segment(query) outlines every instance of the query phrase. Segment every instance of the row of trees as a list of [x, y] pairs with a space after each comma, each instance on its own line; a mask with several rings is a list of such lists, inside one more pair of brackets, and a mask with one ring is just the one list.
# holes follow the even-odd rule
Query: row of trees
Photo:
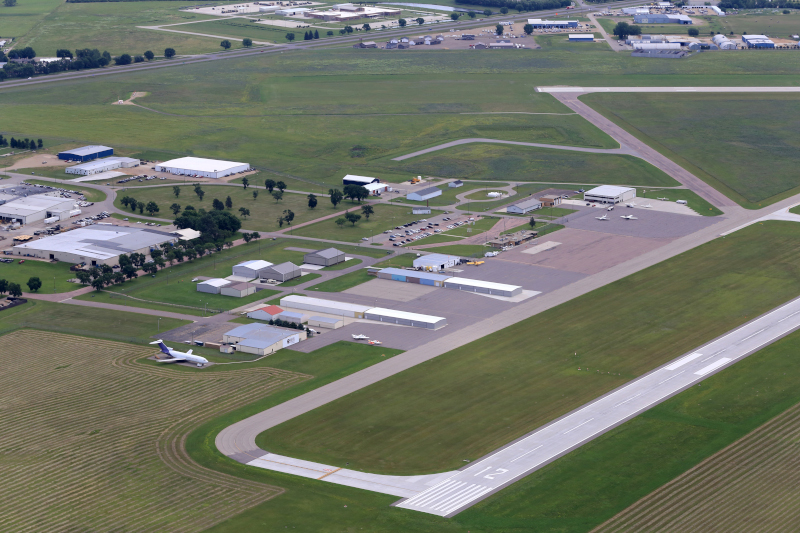
[[[0, 294], [8, 293], [12, 297], [18, 297], [22, 296], [22, 291], [20, 285], [16, 283], [10, 282], [4, 279], [0, 279]], [[41, 287], [41, 281], [39, 281], [39, 278], [31, 278], [28, 283], [30, 284], [34, 279], [38, 281], [38, 285], [35, 290], [29, 285], [32, 291], [38, 290], [39, 287]]]
[[361, 214], [349, 211], [342, 217], [337, 218], [335, 221], [336, 224], [341, 227], [349, 221], [354, 227], [357, 222], [361, 220], [362, 216], [368, 220], [370, 215], [374, 214], [374, 207], [371, 205], [362, 205], [361, 208]]
[[278, 327], [282, 327], [292, 329], [304, 330], [308, 332], [308, 329], [304, 327], [301, 323], [297, 323], [289, 321], [285, 321], [279, 318], [277, 319], [269, 319], [269, 325], [274, 325]]
[[718, 5], [719, 8], [724, 10], [729, 9], [748, 9], [771, 8], [789, 8], [800, 9], [800, 3], [792, 0], [722, 0]]
[[4, 138], [3, 135], [0, 135], [0, 147], [9, 147], [13, 149], [27, 149], [34, 150], [38, 147], [40, 150], [43, 146], [42, 138], [35, 141], [32, 139], [16, 139], [12, 137], [9, 139]]
[[636, 25], [631, 25], [628, 23], [623, 21], [616, 24], [614, 28], [612, 33], [618, 37], [618, 38], [623, 40], [632, 35], [641, 35], [642, 32], [640, 27]]
[[477, 0], [455, 0], [457, 4], [466, 4], [482, 6], [487, 6], [510, 9], [515, 9], [519, 11], [533, 11], [557, 9], [572, 5], [572, 0]]
[[133, 213], [138, 209], [140, 213], [147, 211], [151, 217], [152, 216], [160, 211], [159, 207], [154, 201], [150, 201], [145, 204], [145, 202], [140, 202], [133, 198], [128, 196], [124, 196], [121, 200], [122, 205], [129, 208]]
[[320, 38], [319, 33], [316, 29], [314, 32], [309, 31], [305, 32], [304, 36], [304, 40], [308, 41], [309, 40], [319, 39]]

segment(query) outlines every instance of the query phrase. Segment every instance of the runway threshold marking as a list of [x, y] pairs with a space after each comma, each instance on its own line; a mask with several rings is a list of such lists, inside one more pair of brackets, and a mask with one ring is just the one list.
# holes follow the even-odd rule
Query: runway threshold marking
[[667, 370], [674, 370], [688, 363], [697, 358], [702, 356], [704, 354], [697, 352], [689, 355], [682, 358], [666, 367]]
[[723, 366], [733, 359], [727, 358], [721, 358], [713, 363], [701, 369], [694, 373], [695, 375], [700, 376], [706, 375], [714, 370]]

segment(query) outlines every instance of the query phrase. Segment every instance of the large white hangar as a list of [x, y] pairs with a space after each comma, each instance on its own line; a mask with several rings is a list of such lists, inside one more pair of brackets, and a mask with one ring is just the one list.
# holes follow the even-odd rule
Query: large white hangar
[[601, 185], [585, 192], [584, 195], [584, 201], [591, 202], [609, 204], [617, 204], [636, 198], [636, 191], [634, 188], [606, 185]]
[[177, 175], [185, 175], [197, 177], [219, 178], [241, 172], [250, 170], [250, 165], [246, 163], [217, 160], [192, 157], [184, 157], [160, 163], [154, 167], [156, 171], [166, 172]]
[[107, 225], [93, 225], [84, 228], [80, 228], [37, 240], [17, 245], [12, 248], [13, 254], [44, 259], [54, 259], [71, 263], [84, 263], [92, 265], [109, 264], [116, 265], [120, 254], [142, 253], [149, 254], [150, 249], [158, 246], [163, 243], [177, 241], [177, 236], [169, 233], [148, 229]]
[[4, 220], [20, 222], [22, 224], [27, 224], [45, 219], [52, 216], [58, 216], [60, 220], [65, 220], [69, 218], [71, 211], [77, 208], [74, 200], [40, 194], [16, 199], [8, 202], [0, 206], [0, 219]]

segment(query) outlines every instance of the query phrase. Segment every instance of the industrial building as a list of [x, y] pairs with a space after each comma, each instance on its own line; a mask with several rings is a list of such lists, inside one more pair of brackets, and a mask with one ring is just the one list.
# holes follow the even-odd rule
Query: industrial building
[[67, 220], [73, 211], [80, 212], [73, 200], [41, 194], [19, 198], [0, 205], [0, 219], [7, 221], [15, 221], [24, 225], [56, 216], [61, 220]]
[[626, 15], [646, 15], [650, 13], [650, 9], [647, 7], [626, 7], [622, 9], [622, 13]]
[[232, 275], [244, 279], [250, 280], [258, 278], [267, 277], [260, 274], [265, 269], [272, 266], [272, 263], [262, 260], [247, 260], [232, 267]]
[[716, 44], [719, 49], [724, 50], [730, 50], [738, 48], [737, 44], [732, 41], [725, 36], [721, 34], [716, 34], [711, 40]]
[[584, 200], [588, 202], [607, 204], [616, 204], [632, 200], [636, 197], [636, 189], [628, 187], [624, 187], [607, 185], [602, 185], [589, 190], [584, 193]]
[[634, 50], [680, 50], [682, 46], [678, 43], [650, 43], [632, 42], [631, 45]]
[[178, 240], [185, 241], [190, 241], [197, 238], [201, 237], [201, 232], [190, 228], [186, 228], [169, 232], [177, 236], [178, 236]]
[[396, 268], [385, 268], [378, 271], [377, 276], [380, 279], [386, 279], [396, 281], [439, 287], [443, 287], [445, 280], [450, 279], [451, 276], [422, 271], [407, 270]]
[[236, 282], [221, 287], [220, 292], [221, 295], [241, 298], [256, 293], [256, 286], [252, 284], [244, 282]]
[[198, 292], [202, 292], [212, 294], [220, 294], [222, 288], [232, 284], [232, 282], [228, 280], [221, 278], [211, 278], [213, 279], [204, 280], [197, 284], [196, 289]]
[[522, 230], [509, 234], [501, 235], [494, 239], [487, 242], [488, 245], [496, 249], [501, 249], [509, 247], [518, 246], [535, 238], [538, 236], [538, 232], [530, 230]]
[[388, 190], [388, 185], [384, 183], [373, 183], [367, 184], [362, 186], [368, 191], [370, 195], [377, 196], [384, 192]]
[[692, 25], [692, 20], [689, 16], [683, 15], [661, 14], [638, 14], [634, 16], [634, 23], [639, 24], [655, 24], [672, 23], [686, 25]]
[[569, 34], [569, 42], [594, 42], [594, 34]]
[[14, 246], [12, 250], [15, 255], [24, 255], [45, 259], [51, 259], [72, 263], [84, 263], [92, 265], [106, 264], [111, 265], [118, 264], [119, 254], [141, 253], [147, 255], [151, 250], [167, 242], [176, 242], [176, 236], [165, 232], [149, 229], [108, 225], [94, 225], [80, 228], [51, 236], [38, 240]]
[[284, 8], [275, 11], [275, 15], [286, 16], [300, 15], [309, 12], [313, 10], [310, 8]]
[[285, 262], [280, 264], [267, 267], [260, 271], [260, 277], [267, 279], [272, 279], [277, 281], [284, 282], [301, 276], [302, 274], [301, 269], [296, 265], [290, 262]]
[[324, 266], [331, 266], [345, 261], [345, 253], [334, 248], [329, 248], [305, 254], [303, 260], [305, 264]]
[[250, 170], [250, 165], [246, 163], [225, 161], [192, 157], [183, 157], [158, 164], [154, 167], [156, 171], [165, 172], [177, 175], [186, 175], [196, 177], [218, 178]]
[[131, 158], [115, 156], [82, 163], [65, 169], [66, 174], [87, 175], [92, 175], [101, 173], [119, 168], [130, 168], [139, 166], [140, 160]]
[[247, 313], [248, 318], [260, 320], [264, 321], [268, 321], [273, 319], [285, 310], [278, 306], [274, 305], [268, 305]]
[[742, 40], [748, 48], [775, 48], [775, 43], [765, 35], [743, 35]]
[[417, 191], [408, 193], [406, 196], [407, 200], [418, 201], [425, 201], [440, 195], [442, 194], [442, 190], [437, 187], [430, 187]]
[[295, 344], [307, 338], [306, 332], [302, 330], [296, 330], [255, 323], [240, 326], [229, 331], [223, 335], [223, 342], [234, 345], [237, 351], [263, 356], [273, 353], [278, 350]]
[[445, 326], [447, 322], [446, 318], [389, 309], [376, 307], [368, 310], [365, 316], [368, 320], [372, 320], [420, 328], [435, 330]]
[[433, 254], [424, 255], [414, 259], [413, 266], [415, 269], [431, 271], [439, 271], [454, 267], [461, 263], [461, 257], [443, 254]]
[[334, 315], [352, 318], [365, 318], [365, 313], [370, 307], [362, 305], [334, 301], [296, 295], [291, 295], [281, 298], [280, 305], [285, 308], [287, 307], [297, 309]]
[[344, 326], [344, 320], [340, 318], [325, 317], [319, 316], [313, 316], [308, 319], [307, 325], [310, 327], [316, 327], [328, 329], [338, 329]]
[[520, 202], [510, 205], [505, 210], [510, 213], [520, 214], [524, 214], [537, 209], [541, 209], [542, 205], [541, 201], [535, 198], [530, 198]]
[[559, 21], [536, 19], [528, 19], [528, 24], [531, 24], [535, 29], [552, 28], [578, 28], [578, 20], [569, 20]]
[[304, 315], [301, 313], [292, 312], [288, 311], [284, 311], [275, 318], [281, 320], [285, 322], [291, 322], [297, 324], [302, 324]]
[[342, 181], [343, 185], [360, 185], [377, 184], [381, 181], [377, 178], [352, 175], [347, 174]]
[[412, 207], [412, 214], [417, 215], [427, 215], [432, 213], [431, 208], [429, 207]]
[[521, 294], [522, 290], [522, 286], [517, 286], [480, 280], [476, 280], [464, 278], [451, 277], [444, 282], [444, 287], [450, 289], [508, 297], [515, 296]]
[[113, 148], [100, 145], [91, 145], [82, 147], [57, 153], [60, 160], [84, 162], [113, 155]]

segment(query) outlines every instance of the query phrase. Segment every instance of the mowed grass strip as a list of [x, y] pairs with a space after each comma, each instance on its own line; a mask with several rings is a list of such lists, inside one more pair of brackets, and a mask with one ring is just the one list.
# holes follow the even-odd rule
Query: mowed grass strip
[[344, 215], [320, 221], [313, 224], [292, 230], [293, 235], [309, 237], [333, 241], [356, 242], [361, 242], [364, 237], [368, 238], [383, 232], [388, 229], [393, 229], [397, 226], [418, 220], [425, 215], [413, 215], [410, 207], [397, 205], [379, 204], [373, 205], [374, 213], [367, 219], [363, 214], [359, 205], [346, 201], [339, 205], [338, 210], [342, 212], [346, 209], [350, 212], [363, 216], [360, 220], [354, 224], [347, 222], [341, 226], [336, 223], [337, 218], [343, 218]]
[[[368, 274], [368, 268], [364, 268], [348, 273], [326, 281], [308, 288], [309, 291], [333, 292], [341, 292], [376, 278]], [[386, 268], [393, 267], [398, 268], [411, 267], [416, 254], [402, 254], [374, 264], [371, 268]]]
[[[441, 471], [463, 466], [463, 460], [477, 458], [766, 311], [800, 293], [799, 251], [793, 244], [800, 235], [800, 225], [770, 221], [711, 242], [500, 331], [294, 419], [262, 434], [258, 439], [267, 450], [335, 465], [346, 464], [369, 471], [408, 474]], [[594, 369], [601, 372], [578, 371], [578, 367]]]

